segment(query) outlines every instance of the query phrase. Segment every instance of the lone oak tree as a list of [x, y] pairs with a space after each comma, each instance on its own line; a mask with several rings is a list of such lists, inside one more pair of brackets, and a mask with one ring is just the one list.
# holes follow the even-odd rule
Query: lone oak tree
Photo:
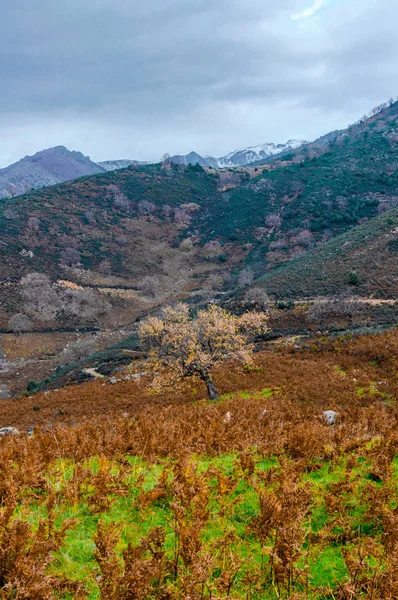
[[139, 332], [142, 345], [148, 352], [148, 364], [155, 374], [154, 385], [159, 388], [163, 385], [175, 384], [180, 379], [189, 376], [198, 377], [206, 384], [209, 398], [213, 400], [218, 399], [219, 395], [212, 380], [210, 372], [211, 368], [227, 360], [239, 361], [248, 364], [252, 363], [253, 339], [256, 334], [268, 331], [266, 324], [268, 317], [262, 312], [249, 312], [239, 316], [230, 314], [218, 306], [212, 306], [199, 312], [191, 319], [188, 306], [181, 303], [164, 309], [161, 318], [153, 317], [141, 324]]

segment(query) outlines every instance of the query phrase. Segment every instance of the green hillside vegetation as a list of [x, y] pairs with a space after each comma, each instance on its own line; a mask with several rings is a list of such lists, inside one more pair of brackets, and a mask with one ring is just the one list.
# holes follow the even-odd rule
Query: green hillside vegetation
[[398, 210], [392, 210], [349, 231], [298, 257], [260, 278], [255, 284], [266, 289], [269, 294], [278, 298], [301, 298], [319, 296], [333, 296], [342, 294], [355, 296], [396, 299], [398, 295]]
[[263, 268], [288, 260], [303, 250], [355, 226], [364, 219], [377, 216], [380, 210], [384, 211], [397, 205], [398, 177], [396, 168], [397, 160], [397, 125], [398, 103], [388, 109], [388, 120], [381, 115], [362, 124], [345, 133], [324, 149], [321, 156], [306, 157], [308, 152], [298, 156], [299, 163], [277, 168], [243, 184], [223, 197], [224, 201], [218, 211], [210, 216], [208, 229], [216, 237], [241, 243], [254, 243], [248, 259], [252, 262], [259, 261]]
[[[102, 262], [109, 261], [109, 273], [126, 279], [139, 273], [154, 269], [157, 259], [151, 265], [151, 257], [147, 256], [147, 265], [140, 264], [140, 258], [134, 259], [134, 254], [140, 252], [140, 231], [134, 230], [134, 221], [139, 220], [166, 223], [173, 218], [172, 209], [191, 202], [206, 207], [217, 197], [217, 178], [193, 168], [165, 170], [159, 164], [146, 167], [136, 167], [85, 178], [51, 187], [12, 199], [3, 199], [0, 203], [0, 226], [3, 232], [3, 260], [1, 265], [3, 278], [15, 278], [32, 269], [45, 271], [56, 277], [61, 273], [62, 252], [71, 247], [75, 255], [64, 259], [66, 265], [81, 264], [84, 269], [95, 271]], [[179, 235], [179, 230], [174, 227], [164, 227], [163, 237], [169, 240]], [[25, 249], [34, 252], [34, 259], [19, 254]], [[160, 211], [166, 205], [170, 207], [170, 211]]]
[[[134, 283], [145, 275], [167, 275], [166, 271], [178, 261], [174, 251], [184, 239], [193, 249], [194, 267], [189, 263], [188, 280], [195, 272], [203, 285], [209, 260], [229, 263], [219, 271], [234, 276], [239, 265], [249, 263], [258, 275], [339, 234], [396, 205], [398, 196], [397, 153], [397, 119], [398, 107], [396, 103], [378, 115], [349, 130], [324, 147], [320, 156], [308, 151], [293, 156], [292, 164], [272, 167], [253, 179], [244, 172], [234, 176], [233, 188], [224, 189], [221, 176], [217, 171], [167, 164], [132, 167], [55, 186], [0, 203], [0, 223], [3, 233], [3, 257], [0, 278], [17, 278], [33, 269], [50, 273], [54, 278], [66, 273], [64, 267], [78, 266], [87, 273], [86, 279], [100, 281], [106, 275]], [[208, 242], [219, 247], [211, 259], [201, 251]], [[169, 254], [166, 268], [163, 255]], [[33, 251], [34, 258], [25, 254]]]

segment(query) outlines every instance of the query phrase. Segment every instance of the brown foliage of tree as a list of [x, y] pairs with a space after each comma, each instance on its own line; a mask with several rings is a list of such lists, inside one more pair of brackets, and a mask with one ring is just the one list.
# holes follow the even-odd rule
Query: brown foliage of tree
[[220, 397], [211, 378], [210, 370], [215, 366], [227, 360], [235, 360], [249, 364], [251, 359], [252, 346], [250, 342], [255, 334], [265, 331], [267, 317], [262, 313], [247, 313], [239, 317], [230, 314], [218, 306], [212, 306], [208, 309], [199, 311], [196, 317], [191, 319], [188, 306], [179, 304], [174, 307], [168, 307], [163, 310], [162, 318], [152, 317], [142, 324], [139, 331], [142, 344], [149, 352], [148, 363], [156, 374], [155, 385], [169, 384], [184, 377], [191, 376], [198, 377], [205, 382], [210, 400]]

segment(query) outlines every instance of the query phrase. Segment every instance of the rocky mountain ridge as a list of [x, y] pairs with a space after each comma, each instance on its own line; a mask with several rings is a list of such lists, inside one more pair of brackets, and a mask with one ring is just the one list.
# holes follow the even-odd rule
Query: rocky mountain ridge
[[0, 198], [18, 196], [31, 190], [49, 186], [66, 181], [103, 172], [105, 169], [80, 152], [70, 151], [62, 145], [38, 152], [32, 156], [27, 156], [5, 168], [0, 169]]
[[199, 164], [204, 167], [219, 168], [238, 167], [242, 167], [250, 165], [277, 155], [282, 156], [309, 143], [302, 140], [290, 140], [284, 144], [265, 143], [233, 151], [223, 157], [217, 158], [208, 155], [202, 156], [193, 151], [186, 155], [177, 155], [170, 157], [170, 161], [176, 164], [189, 165]]

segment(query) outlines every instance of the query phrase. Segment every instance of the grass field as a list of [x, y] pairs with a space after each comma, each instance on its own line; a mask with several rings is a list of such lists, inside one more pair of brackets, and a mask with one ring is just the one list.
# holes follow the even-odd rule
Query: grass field
[[[22, 435], [3, 438], [0, 443], [0, 598], [172, 599], [375, 598], [396, 598], [398, 477], [398, 384], [397, 369], [398, 331], [378, 335], [353, 338], [320, 339], [299, 350], [294, 345], [259, 354], [252, 370], [225, 367], [214, 374], [224, 394], [220, 402], [212, 403], [201, 399], [201, 391], [186, 386], [177, 394], [150, 395], [142, 383], [126, 383], [103, 387], [97, 382], [68, 389], [69, 402], [78, 405], [79, 424], [66, 427], [47, 417], [32, 438]], [[126, 403], [130, 392], [130, 415], [121, 413], [112, 396], [120, 393], [123, 384]], [[99, 393], [108, 394], [109, 409], [94, 416], [92, 407]], [[321, 417], [328, 408], [337, 411], [336, 424], [328, 425]]]

